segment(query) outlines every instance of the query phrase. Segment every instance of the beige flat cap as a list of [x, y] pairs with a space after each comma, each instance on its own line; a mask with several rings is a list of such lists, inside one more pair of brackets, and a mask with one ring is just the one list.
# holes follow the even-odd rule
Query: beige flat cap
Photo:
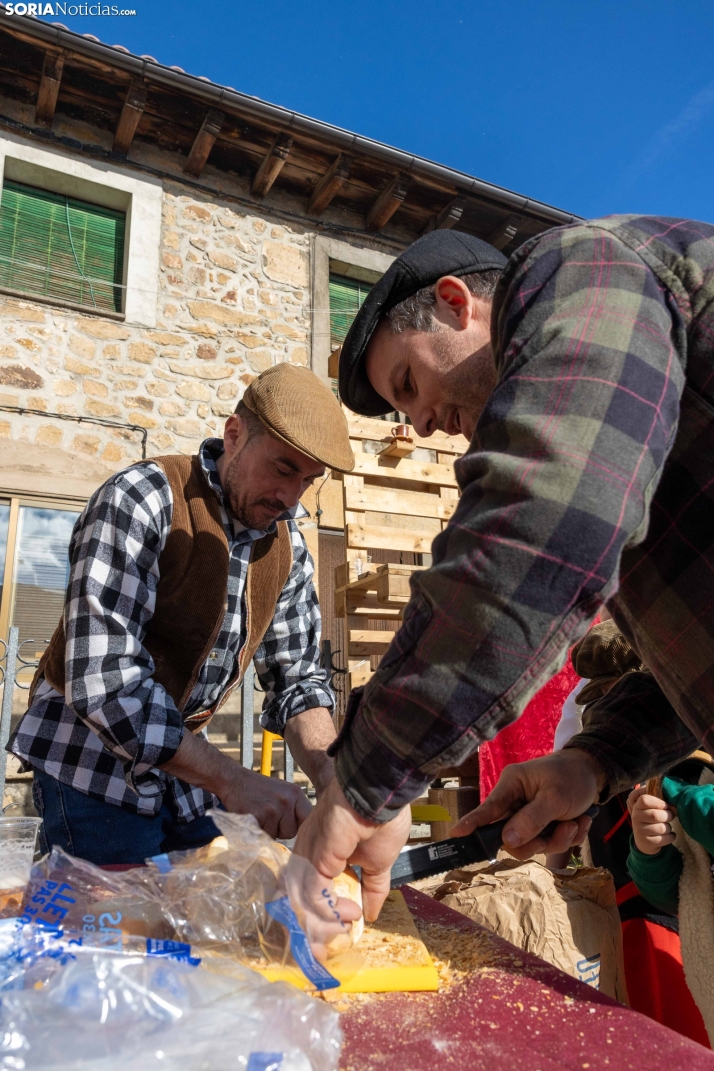
[[256, 378], [246, 389], [243, 400], [247, 407], [259, 417], [272, 433], [302, 453], [332, 469], [351, 473], [356, 462], [350, 445], [347, 420], [335, 395], [314, 373], [305, 367], [282, 363], [268, 369]]

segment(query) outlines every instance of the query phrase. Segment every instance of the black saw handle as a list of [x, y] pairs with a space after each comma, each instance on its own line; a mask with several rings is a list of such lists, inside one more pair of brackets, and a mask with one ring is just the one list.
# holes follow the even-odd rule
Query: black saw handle
[[[476, 836], [482, 845], [488, 859], [495, 859], [499, 850], [503, 845], [502, 833], [506, 825], [514, 815], [510, 817], [476, 829], [472, 832], [471, 836]], [[537, 835], [548, 840], [562, 820], [553, 820]], [[599, 812], [599, 807], [593, 804], [584, 814], [591, 819], [595, 818]]]

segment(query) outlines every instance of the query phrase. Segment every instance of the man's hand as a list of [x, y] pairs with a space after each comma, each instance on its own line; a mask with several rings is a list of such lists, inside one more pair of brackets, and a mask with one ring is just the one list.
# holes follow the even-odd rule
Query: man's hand
[[675, 836], [672, 830], [671, 823], [676, 816], [676, 811], [664, 800], [647, 793], [646, 785], [633, 790], [628, 797], [627, 804], [632, 820], [634, 842], [639, 851], [647, 855], [657, 855], [664, 846], [674, 842]]
[[213, 790], [229, 812], [254, 815], [262, 829], [272, 837], [289, 840], [295, 837], [301, 824], [312, 813], [312, 806], [303, 791], [292, 783], [250, 771], [229, 760], [235, 769], [228, 772], [228, 776], [223, 778], [222, 783]]
[[367, 921], [376, 920], [389, 891], [391, 866], [408, 838], [411, 825], [410, 807], [405, 807], [396, 818], [385, 824], [374, 823], [360, 817], [349, 805], [337, 781], [334, 777], [323, 793], [312, 813], [299, 830], [294, 852], [307, 858], [322, 877], [332, 879], [343, 872], [348, 862], [361, 866], [362, 872], [363, 909]]
[[[452, 836], [466, 835], [474, 829], [512, 815], [503, 832], [504, 847], [516, 858], [527, 859], [538, 853], [546, 852], [554, 855], [582, 842], [592, 822], [583, 814], [597, 799], [606, 782], [604, 773], [591, 755], [576, 749], [567, 749], [544, 757], [506, 767], [495, 787], [484, 803], [461, 819], [451, 831]], [[547, 840], [538, 835], [553, 819], [560, 822], [554, 834]]]
[[300, 825], [312, 811], [311, 805], [299, 787], [290, 783], [258, 774], [244, 768], [225, 755], [201, 736], [195, 736], [186, 730], [175, 756], [160, 768], [192, 785], [214, 793], [229, 812], [254, 815], [262, 829], [273, 838], [292, 839], [296, 834]]

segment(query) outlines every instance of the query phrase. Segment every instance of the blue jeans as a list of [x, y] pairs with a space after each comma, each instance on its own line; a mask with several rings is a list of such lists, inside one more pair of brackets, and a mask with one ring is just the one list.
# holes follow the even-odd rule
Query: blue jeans
[[40, 835], [40, 847], [44, 854], [57, 845], [69, 853], [98, 865], [129, 863], [142, 863], [149, 857], [175, 850], [195, 848], [205, 845], [221, 834], [213, 820], [206, 816], [187, 822], [180, 822], [169, 792], [165, 794], [161, 809], [156, 816], [143, 816], [109, 803], [92, 798], [41, 771], [34, 769], [33, 798], [38, 815], [43, 819]]

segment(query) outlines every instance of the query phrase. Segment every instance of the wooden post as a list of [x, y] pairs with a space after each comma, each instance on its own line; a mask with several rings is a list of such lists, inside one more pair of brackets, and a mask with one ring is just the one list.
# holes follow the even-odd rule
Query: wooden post
[[45, 55], [40, 85], [37, 100], [35, 118], [35, 124], [50, 127], [54, 117], [62, 76], [65, 57], [64, 52], [55, 53], [48, 51]]
[[268, 152], [264, 158], [254, 178], [251, 190], [253, 196], [261, 198], [266, 196], [274, 183], [288, 158], [293, 141], [291, 136], [284, 134], [278, 134], [274, 140]]
[[457, 196], [443, 208], [439, 214], [432, 216], [423, 232], [425, 234], [437, 229], [450, 229], [456, 226], [460, 221], [464, 210], [466, 206], [466, 198]]
[[308, 214], [317, 216], [321, 214], [328, 206], [334, 197], [342, 187], [349, 176], [352, 164], [352, 158], [346, 154], [340, 153], [324, 176], [318, 183], [310, 198], [308, 206]]
[[145, 107], [147, 99], [147, 90], [140, 80], [132, 79], [122, 110], [115, 133], [113, 148], [115, 152], [126, 154], [131, 146], [134, 136]]
[[408, 189], [409, 179], [405, 173], [397, 173], [375, 201], [367, 214], [365, 221], [366, 229], [375, 232], [380, 231], [402, 205]]
[[184, 168], [185, 173], [197, 178], [201, 175], [210, 153], [221, 130], [225, 117], [224, 113], [214, 109], [210, 109], [195, 139], [186, 164]]
[[485, 240], [499, 250], [504, 248], [516, 235], [525, 217], [517, 214], [511, 214], [507, 219], [496, 227], [488, 236]]

